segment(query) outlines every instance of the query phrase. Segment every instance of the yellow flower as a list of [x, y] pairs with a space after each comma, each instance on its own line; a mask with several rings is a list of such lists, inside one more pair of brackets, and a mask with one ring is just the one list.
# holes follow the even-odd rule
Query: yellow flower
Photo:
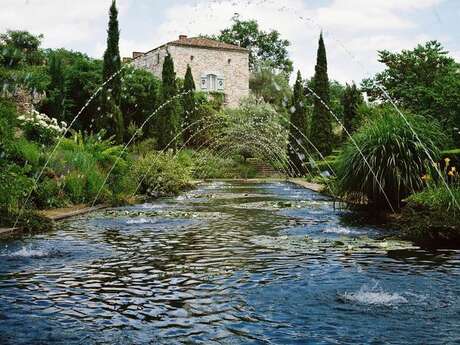
[[425, 174], [426, 175], [424, 175], [420, 178], [424, 181], [429, 181], [430, 180], [430, 176]]
[[447, 168], [448, 165], [449, 167], [450, 158], [446, 157], [444, 160]]
[[450, 176], [454, 176], [454, 172], [453, 171], [449, 171], [448, 174]]
[[451, 171], [454, 172], [456, 172], [456, 168], [454, 165], [452, 168], [451, 166]]

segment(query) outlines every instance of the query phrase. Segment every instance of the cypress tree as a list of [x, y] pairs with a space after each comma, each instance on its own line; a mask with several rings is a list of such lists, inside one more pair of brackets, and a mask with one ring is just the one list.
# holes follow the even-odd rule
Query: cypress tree
[[[157, 122], [157, 140], [158, 149], [165, 149], [172, 139], [177, 135], [180, 126], [179, 115], [179, 106], [178, 101], [175, 97], [177, 96], [177, 87], [173, 60], [168, 51], [163, 64], [162, 75], [161, 100], [164, 105], [161, 111], [159, 112]], [[177, 142], [175, 142], [170, 145], [174, 150], [176, 148]]]
[[311, 128], [312, 138], [312, 142], [323, 155], [329, 155], [332, 151], [332, 117], [324, 103], [329, 106], [330, 97], [329, 90], [329, 83], [327, 69], [327, 60], [325, 47], [322, 32], [319, 39], [319, 44], [317, 54], [317, 62], [315, 68], [315, 73], [313, 83], [313, 90], [316, 95], [313, 95], [314, 101], [314, 105]]
[[342, 103], [344, 111], [343, 116], [343, 124], [345, 128], [349, 133], [353, 133], [357, 128], [358, 113], [358, 109], [359, 105], [363, 103], [363, 96], [354, 83], [351, 86], [347, 84], [342, 97]]
[[190, 65], [188, 65], [187, 68], [184, 81], [183, 93], [184, 93], [182, 100], [183, 104], [183, 127], [185, 128], [183, 136], [184, 143], [188, 141], [188, 146], [192, 146], [193, 143], [189, 140], [193, 135], [199, 127], [198, 125], [191, 125], [198, 120], [195, 109], [196, 104], [194, 90], [195, 92], [195, 85]]
[[306, 147], [304, 138], [307, 134], [308, 127], [303, 84], [300, 71], [298, 71], [296, 81], [294, 87], [291, 106], [291, 120], [289, 141], [288, 154], [292, 167], [291, 173], [293, 176], [302, 175], [305, 173], [304, 163], [305, 159], [305, 153], [302, 147]]
[[42, 108], [43, 111], [49, 115], [60, 120], [68, 120], [65, 118], [66, 102], [66, 92], [64, 72], [62, 64], [62, 59], [54, 53], [50, 55], [48, 71], [50, 78], [49, 94]]
[[102, 102], [105, 118], [102, 122], [102, 128], [108, 128], [111, 134], [115, 134], [117, 141], [120, 142], [123, 140], [124, 129], [123, 118], [119, 109], [121, 98], [121, 78], [120, 74], [115, 74], [121, 70], [121, 61], [119, 49], [119, 36], [120, 36], [118, 20], [118, 11], [116, 5], [116, 0], [113, 0], [109, 12], [109, 18], [107, 42], [107, 47], [104, 54], [103, 61], [103, 80], [106, 81], [113, 77], [110, 82], [107, 83], [104, 91], [102, 94]]

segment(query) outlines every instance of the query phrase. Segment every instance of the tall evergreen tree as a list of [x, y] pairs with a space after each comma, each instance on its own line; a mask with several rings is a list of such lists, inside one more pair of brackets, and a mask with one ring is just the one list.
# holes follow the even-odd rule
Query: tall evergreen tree
[[65, 79], [63, 67], [62, 62], [62, 58], [58, 56], [54, 53], [52, 53], [49, 58], [48, 71], [51, 80], [50, 81], [49, 89], [47, 98], [44, 103], [42, 107], [42, 111], [49, 115], [62, 121], [69, 121], [65, 117], [67, 100], [66, 102], [66, 92]]
[[363, 96], [354, 83], [351, 85], [347, 84], [342, 97], [342, 103], [344, 111], [343, 114], [343, 124], [346, 130], [350, 133], [354, 132], [357, 128], [358, 123], [358, 109], [359, 105], [363, 103]]
[[102, 95], [102, 101], [105, 118], [102, 122], [103, 128], [108, 128], [111, 134], [115, 134], [117, 141], [120, 142], [123, 140], [123, 134], [124, 130], [123, 117], [119, 108], [121, 97], [121, 77], [119, 73], [117, 75], [121, 68], [121, 61], [119, 49], [119, 36], [120, 36], [118, 20], [118, 11], [116, 5], [116, 0], [113, 0], [109, 12], [109, 18], [107, 42], [107, 47], [104, 54], [103, 61], [103, 80], [106, 81], [112, 78], [110, 82], [108, 82]]
[[199, 124], [195, 125], [194, 123], [198, 120], [197, 116], [197, 112], [195, 110], [196, 105], [194, 92], [196, 88], [195, 85], [190, 65], [188, 65], [187, 68], [184, 81], [183, 92], [184, 94], [182, 98], [183, 108], [183, 123], [184, 131], [183, 138], [184, 142], [188, 142], [188, 146], [193, 146], [192, 140], [190, 140], [195, 132], [200, 127]]
[[306, 108], [305, 104], [303, 83], [300, 71], [298, 71], [296, 80], [293, 92], [291, 108], [291, 120], [289, 142], [288, 153], [289, 159], [292, 165], [291, 172], [293, 176], [302, 175], [305, 173], [304, 160], [305, 162], [305, 153], [302, 147], [307, 147], [303, 136], [307, 136], [308, 128]]
[[312, 142], [323, 155], [329, 155], [332, 151], [332, 118], [325, 104], [329, 106], [330, 99], [328, 73], [327, 72], [327, 60], [325, 47], [322, 32], [319, 39], [319, 44], [317, 54], [317, 62], [315, 67], [315, 71], [313, 89], [316, 95], [314, 95], [314, 105], [311, 128], [312, 138]]
[[[177, 97], [177, 92], [176, 77], [174, 69], [174, 63], [172, 58], [168, 51], [163, 64], [162, 75], [161, 100], [164, 105], [161, 111], [159, 112], [157, 120], [157, 140], [158, 149], [165, 149], [173, 138], [177, 135], [180, 127], [180, 114], [179, 103]], [[177, 140], [170, 145], [171, 148], [175, 149], [177, 145]]]

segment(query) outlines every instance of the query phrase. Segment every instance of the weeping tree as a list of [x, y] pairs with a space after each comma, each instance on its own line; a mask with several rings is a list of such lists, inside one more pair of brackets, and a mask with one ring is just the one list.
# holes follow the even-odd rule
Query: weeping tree
[[120, 110], [121, 92], [121, 77], [119, 73], [121, 66], [121, 61], [119, 49], [119, 36], [120, 36], [118, 20], [118, 12], [115, 0], [113, 0], [109, 12], [109, 18], [107, 42], [107, 47], [104, 54], [103, 61], [103, 69], [102, 73], [104, 81], [111, 79], [106, 85], [102, 94], [103, 115], [104, 117], [100, 123], [100, 129], [107, 128], [110, 134], [115, 135], [117, 142], [123, 142], [124, 128], [123, 117]]
[[298, 71], [296, 81], [293, 92], [291, 110], [291, 116], [290, 133], [288, 151], [288, 155], [292, 166], [291, 169], [291, 173], [293, 176], [304, 175], [305, 171], [304, 163], [305, 157], [305, 153], [302, 147], [306, 147], [304, 137], [307, 136], [308, 129], [307, 120], [307, 116], [304, 97], [303, 83], [300, 71]]
[[177, 145], [177, 139], [170, 143], [177, 134], [180, 128], [180, 109], [177, 94], [176, 75], [174, 69], [174, 63], [172, 58], [168, 51], [163, 64], [162, 75], [161, 99], [163, 106], [157, 117], [157, 135], [158, 139], [157, 144], [159, 150], [165, 149], [169, 144], [172, 149], [176, 149]]
[[328, 73], [327, 72], [327, 60], [325, 47], [322, 32], [319, 39], [319, 44], [317, 54], [317, 62], [315, 67], [315, 71], [313, 87], [314, 96], [314, 104], [311, 128], [312, 138], [312, 142], [323, 155], [329, 155], [332, 151], [332, 143], [333, 145], [331, 116], [328, 109], [330, 99]]
[[357, 128], [359, 124], [359, 115], [358, 110], [359, 106], [363, 103], [363, 96], [354, 83], [351, 85], [347, 84], [342, 97], [341, 101], [343, 108], [343, 124], [345, 128], [349, 133], [353, 133]]
[[183, 128], [184, 126], [183, 140], [188, 143], [188, 146], [192, 146], [191, 138], [196, 131], [199, 126], [197, 125], [191, 125], [198, 120], [197, 116], [197, 112], [195, 110], [196, 105], [194, 92], [195, 90], [195, 85], [190, 65], [188, 65], [187, 68], [184, 81], [183, 92], [184, 94], [182, 98], [183, 108]]

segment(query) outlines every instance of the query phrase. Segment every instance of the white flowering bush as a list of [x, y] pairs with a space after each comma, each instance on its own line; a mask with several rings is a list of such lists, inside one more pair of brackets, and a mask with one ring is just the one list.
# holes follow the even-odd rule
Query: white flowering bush
[[28, 139], [39, 142], [46, 145], [52, 144], [57, 138], [65, 132], [67, 125], [64, 121], [58, 123], [57, 119], [48, 117], [47, 115], [39, 112], [33, 109], [27, 111], [22, 115], [17, 118], [20, 122], [20, 126], [23, 131]]

